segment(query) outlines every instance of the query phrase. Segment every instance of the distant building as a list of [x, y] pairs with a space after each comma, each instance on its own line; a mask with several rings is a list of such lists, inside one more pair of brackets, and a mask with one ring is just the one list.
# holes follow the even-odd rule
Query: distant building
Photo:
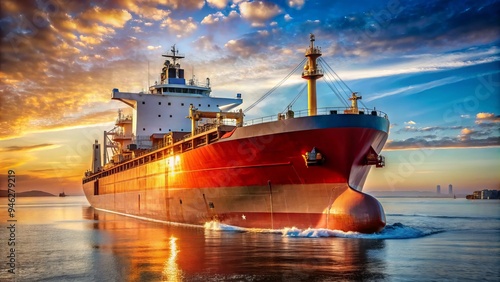
[[498, 190], [493, 190], [483, 189], [485, 190], [475, 191], [474, 191], [472, 195], [467, 195], [466, 198], [469, 199], [500, 199], [500, 194]]
[[440, 194], [441, 189], [440, 185], [437, 185], [436, 191], [437, 189], [436, 193], [439, 194]]
[[453, 188], [452, 184], [449, 184], [448, 194], [450, 195], [453, 194]]
[[499, 199], [498, 190], [485, 190], [487, 189], [480, 191], [481, 193], [481, 199]]

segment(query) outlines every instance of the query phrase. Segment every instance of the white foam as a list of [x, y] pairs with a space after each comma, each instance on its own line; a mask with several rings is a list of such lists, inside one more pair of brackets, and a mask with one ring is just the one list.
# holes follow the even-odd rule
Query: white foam
[[352, 238], [375, 239], [405, 239], [422, 237], [438, 233], [443, 231], [429, 230], [422, 230], [404, 225], [396, 222], [395, 224], [386, 226], [381, 232], [370, 234], [366, 234], [352, 231], [346, 232], [340, 230], [320, 229], [307, 229], [303, 230], [295, 228], [287, 228], [283, 229], [283, 236], [290, 237], [303, 237], [307, 238], [330, 237]]
[[385, 227], [381, 232], [370, 234], [366, 234], [352, 231], [346, 232], [339, 230], [333, 230], [321, 228], [316, 228], [300, 229], [295, 227], [279, 229], [268, 229], [246, 228], [224, 224], [216, 221], [211, 221], [204, 224], [206, 230], [221, 231], [228, 231], [266, 233], [273, 233], [280, 234], [285, 237], [310, 238], [332, 237], [349, 238], [376, 239], [405, 239], [422, 237], [438, 233], [443, 231], [429, 230], [422, 230], [397, 223]]
[[204, 224], [204, 228], [207, 230], [218, 231], [237, 231], [242, 232], [246, 231], [246, 229], [241, 227], [233, 226], [221, 223], [218, 221], [209, 221], [211, 222], [207, 222]]

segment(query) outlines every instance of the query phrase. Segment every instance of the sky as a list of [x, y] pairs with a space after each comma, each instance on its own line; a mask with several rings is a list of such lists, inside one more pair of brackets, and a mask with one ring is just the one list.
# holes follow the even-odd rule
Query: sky
[[[242, 92], [245, 109], [276, 85], [302, 61], [311, 33], [316, 36], [316, 45], [321, 47], [324, 61], [355, 91], [361, 94], [364, 105], [387, 113], [391, 122], [389, 138], [383, 151], [387, 164], [383, 169], [371, 169], [364, 191], [435, 191], [437, 184], [446, 187], [451, 183], [458, 194], [483, 189], [500, 189], [500, 35], [498, 21], [500, 1], [429, 1], [417, 0], [359, 1], [303, 0], [275, 1], [215, 0], [146, 0], [69, 1], [51, 0], [26, 1], [2, 0], [0, 4], [0, 180], [0, 189], [6, 189], [7, 170], [14, 170], [17, 176], [16, 191], [41, 190], [55, 193], [82, 194], [81, 181], [83, 174], [91, 166], [91, 145], [95, 139], [102, 140], [103, 131], [112, 129], [119, 109], [130, 111], [123, 103], [109, 99], [113, 88], [128, 92], [139, 92], [158, 79], [165, 53], [174, 45], [187, 57], [182, 62], [187, 77], [210, 78], [213, 96], [230, 97]], [[279, 113], [290, 103], [306, 82], [296, 73], [276, 91], [246, 114], [246, 120]], [[341, 102], [320, 79], [318, 85], [318, 107], [343, 106]], [[294, 110], [307, 109], [307, 98], [303, 94], [293, 106]]]

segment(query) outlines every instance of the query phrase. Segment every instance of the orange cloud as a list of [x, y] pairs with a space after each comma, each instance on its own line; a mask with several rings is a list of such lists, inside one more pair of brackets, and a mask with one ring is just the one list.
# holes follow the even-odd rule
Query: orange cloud
[[475, 123], [478, 124], [480, 124], [484, 122], [491, 122], [495, 123], [500, 122], [500, 116], [495, 116], [495, 114], [491, 113], [487, 113], [481, 112], [476, 115], [476, 119]]
[[109, 25], [116, 28], [121, 28], [133, 17], [129, 12], [125, 10], [113, 9], [104, 9], [98, 6], [84, 12], [79, 18], [82, 20], [94, 22], [99, 22], [105, 25]]
[[219, 9], [223, 9], [227, 6], [228, 2], [228, 0], [207, 0], [208, 5], [212, 7], [214, 7]]
[[466, 140], [470, 139], [470, 136], [476, 132], [472, 129], [467, 128], [463, 128], [461, 131], [460, 137], [459, 135], [460, 140]]
[[79, 38], [83, 43], [91, 45], [96, 45], [101, 43], [102, 41], [101, 39], [94, 37], [82, 35], [81, 34]]
[[29, 151], [43, 149], [50, 148], [54, 148], [54, 144], [50, 144], [44, 143], [45, 144], [40, 144], [25, 146], [9, 146], [2, 149], [0, 151], [6, 152], [10, 152]]

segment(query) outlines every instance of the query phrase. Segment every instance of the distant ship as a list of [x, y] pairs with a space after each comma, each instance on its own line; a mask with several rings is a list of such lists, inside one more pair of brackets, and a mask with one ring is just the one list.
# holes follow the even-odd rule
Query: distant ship
[[374, 109], [358, 108], [358, 93], [349, 93], [350, 106], [343, 108], [317, 108], [316, 81], [325, 74], [316, 60], [322, 55], [321, 49], [314, 45], [315, 39], [311, 34], [310, 44], [305, 53], [306, 61], [302, 74], [308, 85], [308, 110], [295, 112], [290, 110], [275, 116], [244, 122], [243, 110], [231, 111], [242, 103], [241, 93], [234, 98], [219, 98], [211, 96], [211, 86], [208, 77], [205, 84], [198, 83], [194, 78], [186, 81], [179, 62], [183, 57], [173, 45], [161, 72], [161, 80], [150, 87], [148, 93], [126, 93], [113, 88], [112, 99], [121, 101], [133, 109], [133, 116], [126, 116], [119, 112], [115, 129], [104, 133], [103, 166], [101, 162], [101, 147], [97, 140], [93, 146], [93, 162], [91, 170], [87, 171], [83, 179], [83, 189], [90, 204], [97, 209], [163, 221], [199, 225], [215, 220], [225, 224], [249, 228], [279, 229], [286, 227], [309, 228], [322, 228], [369, 233], [378, 232], [385, 227], [385, 215], [381, 204], [373, 197], [361, 192], [371, 166], [384, 167], [385, 161], [380, 153], [388, 137], [389, 121], [386, 114]]

